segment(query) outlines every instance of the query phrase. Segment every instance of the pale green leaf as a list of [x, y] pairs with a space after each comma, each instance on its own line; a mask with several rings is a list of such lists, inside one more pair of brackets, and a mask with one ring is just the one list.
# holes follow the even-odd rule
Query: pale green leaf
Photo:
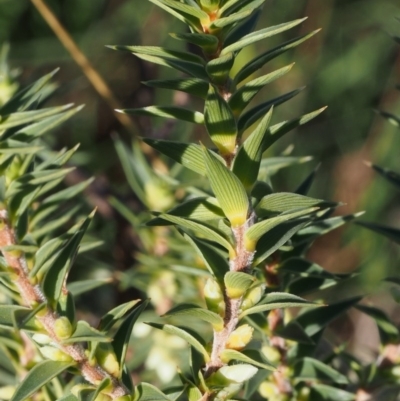
[[170, 401], [169, 398], [156, 387], [148, 383], [142, 382], [136, 387], [137, 395], [136, 394], [137, 398], [135, 396], [135, 400], [140, 401]]
[[243, 353], [240, 352], [232, 349], [226, 349], [221, 352], [221, 359], [225, 362], [229, 362], [233, 360], [253, 365], [260, 368], [273, 371], [276, 369], [273, 365], [266, 364], [251, 358]]
[[256, 280], [255, 277], [250, 274], [241, 272], [234, 271], [230, 271], [225, 274], [224, 279], [225, 286], [228, 297], [235, 299], [242, 297], [246, 292], [253, 284]]
[[252, 15], [253, 10], [244, 10], [246, 11], [231, 14], [231, 15], [214, 20], [209, 26], [210, 31], [218, 30], [225, 27], [232, 25], [247, 18], [251, 13]]
[[69, 344], [86, 341], [105, 342], [111, 342], [112, 338], [107, 336], [103, 333], [96, 329], [90, 326], [87, 322], [83, 321], [78, 321], [77, 326], [71, 337], [62, 341], [63, 344]]
[[222, 209], [233, 227], [237, 227], [243, 225], [247, 220], [249, 209], [249, 200], [245, 189], [236, 175], [225, 166], [208, 150], [204, 148], [204, 158], [208, 177], [213, 191]]

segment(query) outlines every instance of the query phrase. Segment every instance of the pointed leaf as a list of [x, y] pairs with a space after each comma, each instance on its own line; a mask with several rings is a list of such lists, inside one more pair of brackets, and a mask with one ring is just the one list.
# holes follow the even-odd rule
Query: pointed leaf
[[175, 335], [185, 340], [186, 341], [204, 356], [206, 362], [210, 361], [210, 357], [203, 344], [196, 338], [193, 335], [188, 328], [169, 325], [168, 324], [148, 323], [147, 324], [155, 328], [162, 330], [168, 334]]
[[273, 371], [276, 369], [273, 365], [266, 364], [253, 359], [243, 353], [240, 352], [232, 349], [226, 349], [221, 352], [220, 356], [222, 360], [226, 363], [227, 363], [233, 360], [253, 365], [260, 368]]
[[[150, 300], [144, 300], [140, 305], [135, 305], [133, 309], [125, 319], [118, 329], [114, 336], [114, 339], [112, 343], [114, 350], [116, 356], [120, 367], [124, 366], [127, 351], [133, 327], [134, 324], [139, 317], [141, 313], [145, 310]], [[103, 322], [103, 326], [109, 326], [111, 322], [108, 318], [106, 323]], [[123, 373], [121, 368], [121, 374]]]
[[178, 13], [183, 12], [185, 16], [186, 15], [190, 15], [196, 18], [204, 23], [206, 23], [209, 21], [209, 17], [207, 13], [199, 8], [200, 7], [195, 7], [185, 4], [184, 3], [172, 0], [158, 0], [157, 3], [155, 1], [151, 0], [149, 0], [157, 4], [158, 3], [162, 3], [165, 5], [178, 11]]
[[223, 256], [221, 252], [214, 247], [207, 243], [185, 233], [184, 238], [195, 248], [196, 252], [202, 259], [210, 273], [222, 284], [224, 276], [229, 270], [229, 266], [227, 260], [227, 258]]
[[208, 240], [216, 242], [227, 249], [231, 255], [235, 255], [235, 252], [231, 243], [225, 238], [224, 234], [215, 228], [199, 222], [194, 221], [179, 217], [166, 214], [160, 214], [159, 217], [160, 218], [182, 227], [187, 229], [192, 230], [201, 234]]
[[247, 63], [239, 72], [236, 76], [234, 80], [236, 84], [237, 84], [244, 80], [254, 73], [261, 69], [266, 63], [290, 49], [294, 48], [307, 40], [316, 34], [320, 30], [317, 30], [310, 33], [300, 37], [293, 39], [270, 50], [262, 54], [256, 58]]
[[257, 179], [260, 167], [263, 149], [262, 144], [271, 119], [272, 118], [273, 108], [271, 108], [252, 133], [245, 141], [240, 148], [234, 160], [232, 171], [240, 180], [246, 188], [251, 188], [254, 183]]
[[251, 314], [264, 312], [276, 309], [284, 308], [299, 307], [314, 307], [321, 306], [314, 303], [308, 301], [295, 295], [287, 293], [280, 293], [270, 293], [264, 298], [255, 306], [248, 309], [244, 311], [240, 314], [239, 319]]
[[209, 83], [201, 79], [195, 78], [177, 78], [179, 79], [161, 80], [152, 80], [144, 82], [145, 85], [156, 88], [171, 89], [173, 90], [185, 92], [199, 97], [205, 99], [207, 95], [209, 87]]
[[228, 103], [231, 108], [234, 115], [239, 116], [242, 111], [249, 105], [251, 101], [264, 86], [283, 76], [291, 70], [294, 64], [294, 63], [289, 65], [266, 75], [257, 78], [241, 86], [229, 99]]
[[143, 141], [160, 152], [171, 158], [177, 162], [201, 175], [206, 175], [206, 169], [204, 161], [203, 152], [200, 146], [195, 144], [190, 144], [179, 142], [172, 141], [158, 140], [148, 138], [144, 138]]
[[290, 29], [298, 25], [308, 18], [303, 18], [286, 23], [266, 28], [249, 34], [245, 36], [240, 40], [235, 43], [228, 46], [222, 50], [221, 54], [225, 54], [229, 52], [235, 52], [243, 48], [256, 42], [275, 35]]
[[[157, 388], [154, 386], [148, 383], [143, 382], [139, 384], [136, 388], [137, 392], [137, 401], [170, 401], [168, 397]], [[136, 401], [136, 396], [135, 399]]]
[[294, 375], [297, 380], [304, 380], [311, 381], [315, 380], [319, 381], [332, 383], [337, 384], [348, 384], [349, 382], [346, 376], [343, 375], [331, 367], [318, 360], [309, 357], [305, 357], [296, 362], [294, 366]]
[[318, 170], [320, 166], [320, 164], [318, 164], [314, 169], [301, 183], [294, 192], [295, 193], [301, 195], [307, 195], [316, 176]]
[[215, 58], [208, 62], [206, 66], [206, 70], [209, 76], [214, 83], [218, 85], [223, 85], [228, 80], [231, 69], [234, 63], [234, 57], [233, 53], [227, 53], [226, 55]]
[[215, 53], [218, 47], [219, 42], [217, 37], [213, 35], [201, 33], [183, 33], [185, 34], [172, 33], [171, 36], [176, 39], [183, 40], [190, 43], [198, 46], [202, 48], [205, 52], [210, 54]]
[[68, 284], [67, 287], [68, 291], [75, 297], [88, 292], [92, 290], [96, 289], [104, 285], [111, 284], [113, 280], [109, 279], [92, 279], [88, 280], [82, 280], [73, 282]]
[[217, 91], [214, 86], [210, 85], [208, 95], [205, 104], [205, 108], [204, 117], [207, 130], [212, 140], [219, 150], [221, 154], [225, 155], [233, 154], [236, 147], [237, 126], [236, 128], [235, 119], [230, 108], [225, 100], [220, 95]]
[[263, 197], [259, 203], [256, 208], [256, 212], [259, 217], [263, 217], [296, 209], [314, 207], [328, 208], [333, 207], [337, 205], [336, 203], [308, 197], [292, 193], [280, 192], [281, 193], [276, 193]]
[[318, 206], [317, 208], [311, 208], [300, 210], [290, 213], [283, 214], [276, 217], [270, 218], [255, 224], [248, 229], [245, 234], [245, 246], [248, 251], [254, 251], [258, 240], [265, 234], [273, 228], [279, 224], [298, 217], [304, 216], [318, 210]]
[[24, 401], [33, 395], [33, 394], [58, 375], [74, 364], [76, 362], [62, 362], [46, 360], [36, 365], [31, 369], [17, 388], [10, 401]]
[[310, 394], [310, 398], [314, 401], [352, 401], [356, 399], [356, 395], [352, 393], [333, 387], [321, 384], [314, 384], [310, 387], [311, 391]]
[[376, 165], [370, 165], [373, 169], [395, 186], [399, 189], [400, 189], [400, 174], [397, 173], [393, 171], [380, 167]]
[[210, 31], [213, 32], [213, 31], [217, 31], [222, 28], [227, 27], [245, 19], [246, 18], [251, 14], [252, 14], [253, 10], [245, 10], [245, 11], [234, 13], [226, 17], [219, 18], [213, 21], [209, 26]]
[[168, 311], [164, 316], [168, 317], [171, 316], [178, 316], [198, 318], [199, 319], [209, 323], [213, 326], [216, 331], [222, 330], [224, 326], [224, 322], [221, 316], [209, 310], [200, 307], [200, 306], [193, 304], [180, 304]]
[[101, 318], [100, 322], [98, 326], [99, 330], [104, 331], [108, 331], [121, 319], [141, 301], [138, 299], [120, 305], [114, 308]]
[[149, 116], [154, 116], [166, 118], [171, 119], [176, 119], [193, 123], [198, 124], [204, 124], [204, 117], [202, 113], [179, 107], [171, 106], [150, 106], [148, 107], [140, 108], [136, 109], [132, 109], [116, 110], [124, 114], [138, 115]]
[[112, 338], [107, 336], [89, 325], [86, 321], [78, 321], [77, 326], [71, 337], [62, 341], [63, 344], [71, 344], [79, 342], [86, 342], [90, 341], [101, 342], [111, 342]]
[[204, 148], [204, 158], [208, 177], [213, 191], [222, 209], [233, 227], [238, 227], [244, 224], [247, 220], [249, 209], [249, 200], [246, 191], [238, 177], [219, 161], [211, 152]]
[[303, 87], [290, 92], [275, 98], [262, 103], [254, 107], [241, 115], [238, 120], [237, 126], [240, 133], [244, 132], [248, 128], [266, 113], [273, 106], [275, 107], [291, 99], [299, 94], [299, 93], [306, 88]]

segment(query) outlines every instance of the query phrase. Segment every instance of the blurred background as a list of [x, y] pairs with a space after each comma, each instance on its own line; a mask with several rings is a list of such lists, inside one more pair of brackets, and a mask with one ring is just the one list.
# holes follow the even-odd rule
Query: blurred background
[[[312, 161], [280, 171], [273, 179], [276, 191], [293, 190], [320, 162], [320, 167], [309, 196], [344, 202], [338, 213], [344, 214], [367, 210], [362, 219], [400, 228], [400, 195], [386, 181], [376, 175], [364, 162], [369, 161], [400, 172], [400, 130], [376, 113], [378, 109], [400, 114], [400, 92], [395, 89], [400, 80], [400, 41], [400, 6], [398, 0], [267, 0], [259, 23], [260, 27], [274, 25], [305, 16], [309, 17], [303, 24], [278, 36], [247, 48], [242, 53], [235, 68], [248, 57], [297, 36], [322, 28], [321, 32], [300, 46], [267, 64], [265, 72], [296, 62], [291, 73], [270, 85], [257, 96], [256, 102], [306, 86], [298, 96], [278, 108], [274, 115], [274, 122], [286, 120], [328, 105], [328, 109], [314, 121], [289, 134], [272, 148], [270, 154], [278, 155], [290, 150], [293, 156], [314, 155]], [[97, 234], [105, 241], [95, 267], [110, 271], [125, 272], [135, 263], [136, 235], [130, 223], [115, 212], [109, 201], [110, 195], [121, 199], [138, 214], [141, 209], [140, 203], [127, 184], [112, 138], [119, 135], [128, 145], [134, 135], [170, 138], [199, 138], [204, 133], [188, 125], [176, 125], [171, 121], [134, 118], [131, 130], [122, 127], [109, 105], [97, 92], [29, 0], [0, 0], [0, 44], [10, 43], [9, 65], [18, 71], [17, 81], [22, 86], [59, 67], [56, 77], [57, 89], [47, 104], [77, 103], [86, 105], [84, 109], [48, 139], [54, 148], [82, 144], [72, 162], [80, 168], [67, 179], [72, 183], [93, 175], [97, 178], [87, 194], [89, 202], [99, 207]], [[141, 61], [128, 53], [115, 52], [104, 45], [155, 45], [183, 49], [185, 44], [169, 37], [167, 33], [183, 31], [185, 26], [145, 0], [45, 0], [48, 5], [98, 72], [104, 78], [122, 108], [175, 103], [201, 109], [201, 103], [166, 91], [156, 91], [143, 85], [141, 81], [171, 76], [172, 72]], [[375, 290], [379, 280], [386, 275], [400, 275], [400, 248], [386, 239], [357, 226], [348, 225], [331, 233], [317, 242], [311, 250], [309, 257], [334, 273], [349, 273], [358, 268], [363, 270], [362, 278], [357, 280], [357, 291]], [[380, 300], [388, 312], [393, 313], [385, 295], [383, 290]], [[112, 303], [131, 298], [131, 294], [122, 293]], [[352, 287], [343, 289], [347, 293], [356, 290]]]

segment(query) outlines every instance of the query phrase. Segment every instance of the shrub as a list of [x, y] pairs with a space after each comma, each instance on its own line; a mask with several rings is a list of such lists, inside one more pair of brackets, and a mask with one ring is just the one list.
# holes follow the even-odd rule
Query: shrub
[[[149, 300], [134, 300], [118, 306], [104, 314], [96, 328], [77, 318], [74, 296], [102, 284], [79, 281], [67, 286], [67, 279], [94, 213], [80, 220], [72, 204], [89, 182], [66, 188], [60, 183], [71, 169], [64, 167], [77, 148], [52, 153], [41, 138], [44, 134], [80, 110], [69, 106], [41, 109], [36, 107], [49, 92], [50, 74], [14, 95], [0, 107], [1, 191], [0, 229], [2, 302], [0, 312], [1, 398], [19, 401], [30, 399], [71, 401], [76, 400], [187, 400], [191, 401], [258, 400], [359, 400], [384, 394], [386, 400], [398, 396], [396, 361], [390, 354], [398, 340], [398, 329], [379, 308], [359, 303], [363, 296], [338, 299], [326, 306], [323, 289], [338, 291], [357, 274], [337, 275], [308, 260], [305, 255], [313, 241], [357, 216], [331, 216], [338, 204], [306, 196], [314, 176], [314, 172], [292, 192], [274, 192], [271, 176], [283, 166], [298, 164], [299, 158], [284, 156], [263, 158], [263, 154], [283, 135], [317, 117], [323, 108], [288, 121], [271, 124], [274, 108], [296, 96], [298, 89], [251, 107], [251, 101], [263, 87], [291, 70], [291, 65], [254, 79], [253, 74], [274, 58], [304, 42], [316, 32], [289, 41], [246, 62], [234, 75], [231, 71], [236, 58], [243, 48], [299, 25], [302, 19], [252, 32], [265, 0], [150, 0], [187, 25], [190, 33], [173, 34], [173, 38], [199, 46], [203, 56], [154, 46], [112, 46], [130, 52], [143, 59], [179, 71], [179, 78], [146, 82], [149, 86], [186, 92], [204, 100], [203, 112], [172, 106], [152, 106], [122, 112], [177, 119], [204, 126], [207, 134], [199, 144], [148, 138], [143, 141], [173, 161], [157, 163], [163, 168], [154, 171], [135, 141], [131, 152], [118, 138], [115, 143], [129, 183], [142, 204], [153, 211], [151, 220], [146, 211], [138, 217], [116, 198], [111, 199], [113, 206], [131, 221], [141, 241], [135, 270], [122, 278], [121, 285], [146, 286], [154, 309], [163, 316], [136, 327], [133, 361], [126, 358], [134, 323], [144, 316]], [[381, 353], [376, 363], [366, 364], [349, 353], [329, 324], [346, 313], [352, 307], [376, 320], [381, 340]], [[147, 367], [157, 367], [162, 384], [133, 383], [130, 367], [147, 359]], [[184, 355], [176, 376], [167, 362], [177, 350]], [[142, 338], [151, 330], [153, 335], [143, 358], [134, 360], [149, 339]], [[69, 224], [64, 234], [58, 231]]]

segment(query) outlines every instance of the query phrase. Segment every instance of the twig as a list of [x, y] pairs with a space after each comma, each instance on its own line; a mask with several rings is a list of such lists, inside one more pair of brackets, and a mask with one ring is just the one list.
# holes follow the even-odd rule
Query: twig
[[108, 373], [99, 365], [90, 361], [85, 353], [85, 349], [78, 343], [67, 345], [63, 345], [55, 330], [56, 322], [61, 316], [50, 308], [46, 298], [39, 286], [35, 283], [35, 279], [29, 278], [29, 272], [25, 258], [22, 253], [5, 250], [2, 248], [16, 245], [15, 234], [9, 224], [6, 210], [0, 210], [0, 249], [8, 265], [16, 275], [15, 283], [18, 289], [24, 304], [29, 307], [32, 308], [42, 304], [46, 305], [40, 313], [35, 316], [49, 336], [58, 346], [60, 350], [69, 355], [78, 365], [83, 377], [92, 384], [97, 385], [104, 379], [108, 377], [111, 381], [112, 387], [109, 394], [113, 399], [125, 395], [130, 393], [121, 382], [116, 378]]

